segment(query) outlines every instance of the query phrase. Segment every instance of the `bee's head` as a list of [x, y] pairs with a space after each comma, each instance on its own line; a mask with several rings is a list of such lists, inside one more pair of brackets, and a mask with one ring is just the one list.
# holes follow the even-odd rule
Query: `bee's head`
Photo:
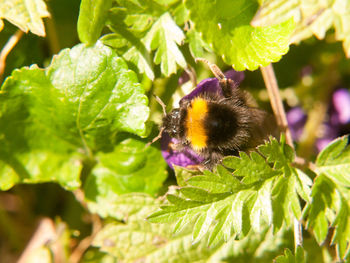
[[173, 109], [170, 113], [166, 114], [163, 118], [163, 123], [164, 131], [168, 133], [171, 137], [178, 137], [180, 132], [180, 111], [177, 107], [176, 109]]
[[168, 133], [168, 135], [174, 138], [179, 138], [181, 129], [180, 124], [180, 110], [179, 108], [173, 109], [170, 113], [166, 113], [166, 107], [159, 97], [155, 96], [157, 102], [162, 106], [163, 114], [163, 122], [158, 135], [150, 142], [146, 144], [148, 146], [156, 141], [162, 137], [162, 133], [164, 132]]

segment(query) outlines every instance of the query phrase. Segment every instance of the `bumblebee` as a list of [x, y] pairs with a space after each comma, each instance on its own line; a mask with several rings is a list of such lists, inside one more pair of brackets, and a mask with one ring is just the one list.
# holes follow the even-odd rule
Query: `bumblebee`
[[203, 165], [210, 169], [226, 155], [238, 155], [239, 151], [250, 151], [263, 142], [271, 135], [276, 136], [276, 122], [273, 116], [253, 105], [252, 100], [248, 93], [239, 89], [237, 84], [232, 80], [228, 78], [213, 64], [209, 64], [212, 71], [219, 82], [219, 89], [215, 92], [205, 92], [199, 93], [194, 96], [185, 96], [180, 102], [179, 108], [173, 109], [170, 113], [166, 113], [163, 106], [164, 115], [160, 133], [167, 132], [171, 137], [175, 138], [180, 142], [174, 147], [179, 151], [185, 147], [190, 147], [200, 156], [204, 159]]

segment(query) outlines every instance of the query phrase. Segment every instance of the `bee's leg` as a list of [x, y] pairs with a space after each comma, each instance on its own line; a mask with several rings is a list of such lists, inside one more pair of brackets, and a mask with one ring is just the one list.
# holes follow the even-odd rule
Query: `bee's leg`
[[205, 63], [207, 64], [214, 75], [218, 80], [223, 93], [224, 97], [227, 98], [233, 97], [236, 89], [234, 89], [238, 86], [233, 80], [226, 78], [226, 77], [222, 71], [220, 70], [218, 66], [214, 64], [209, 62], [208, 60], [201, 58], [197, 58], [196, 61], [200, 61]]
[[223, 153], [217, 151], [214, 151], [210, 152], [209, 156], [203, 163], [204, 166], [210, 170], [214, 170], [213, 169], [217, 163], [218, 165], [222, 160], [224, 156]]
[[226, 98], [230, 98], [235, 96], [236, 95], [234, 94], [238, 92], [237, 85], [234, 81], [230, 79], [225, 78], [220, 80], [219, 79], [219, 83], [223, 93], [223, 96]]
[[180, 152], [181, 151], [184, 149], [184, 145], [182, 145], [179, 141], [178, 143], [170, 142], [168, 146], [168, 150]]
[[214, 75], [219, 81], [223, 79], [226, 79], [225, 75], [223, 73], [219, 68], [218, 66], [210, 62], [206, 59], [202, 58], [196, 58], [195, 61], [198, 62], [198, 61], [203, 62], [208, 65], [208, 66]]
[[187, 169], [200, 171], [201, 172], [202, 172], [207, 168], [203, 165], [201, 164], [198, 164], [194, 165], [190, 165], [186, 166]]

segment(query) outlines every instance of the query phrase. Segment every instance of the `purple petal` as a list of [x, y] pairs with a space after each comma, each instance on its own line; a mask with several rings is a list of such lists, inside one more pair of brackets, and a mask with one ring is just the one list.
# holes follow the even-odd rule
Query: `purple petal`
[[175, 144], [178, 143], [178, 140], [174, 138], [171, 138], [167, 133], [163, 132], [161, 140], [161, 152], [163, 156], [163, 157], [170, 167], [173, 169], [173, 165], [177, 165], [179, 166], [186, 167], [190, 165], [197, 165], [203, 162], [203, 158], [202, 158], [194, 152], [191, 148], [187, 147], [185, 147], [182, 151], [178, 151], [174, 150], [173, 149], [170, 145], [171, 143]]
[[[222, 89], [220, 88], [218, 79], [214, 78], [208, 78], [203, 80], [198, 84], [196, 89], [195, 89], [189, 94], [183, 97], [181, 100], [190, 100], [200, 94], [205, 93], [217, 93], [222, 94]], [[238, 85], [243, 81], [244, 77], [244, 72], [239, 72], [232, 69], [226, 72], [225, 71], [225, 76], [230, 79], [231, 79]]]
[[333, 94], [332, 99], [333, 107], [335, 111], [331, 113], [331, 122], [334, 124], [346, 124], [350, 122], [350, 92], [346, 89], [344, 88], [336, 90]]
[[200, 94], [205, 93], [214, 93], [218, 92], [222, 94], [222, 91], [219, 85], [219, 81], [215, 78], [209, 78], [203, 80], [198, 84], [196, 89], [195, 89], [190, 93], [182, 98], [181, 100], [190, 100]]
[[295, 107], [288, 111], [287, 115], [287, 119], [288, 123], [292, 136], [293, 140], [298, 141], [302, 135], [304, 127], [305, 124], [307, 119], [307, 115], [304, 112], [300, 107]]
[[225, 78], [228, 78], [232, 80], [238, 85], [243, 81], [245, 76], [244, 77], [244, 72], [240, 71], [236, 71], [232, 69], [231, 69], [227, 71], [223, 74], [227, 77]]

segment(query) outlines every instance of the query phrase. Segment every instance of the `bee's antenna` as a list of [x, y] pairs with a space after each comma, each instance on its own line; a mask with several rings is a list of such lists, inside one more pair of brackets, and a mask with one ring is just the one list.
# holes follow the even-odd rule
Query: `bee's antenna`
[[153, 95], [158, 103], [161, 105], [163, 112], [164, 116], [165, 116], [167, 115], [166, 110], [166, 105], [164, 103], [157, 95], [153, 94]]
[[[146, 146], [147, 147], [148, 147], [153, 143], [160, 139], [165, 128], [163, 125], [160, 129], [159, 133], [155, 138], [154, 137], [152, 141], [147, 143]], [[153, 94], [153, 95], [158, 103], [161, 105], [163, 111], [163, 115], [166, 116], [167, 114], [166, 109], [166, 105], [164, 103], [157, 95]]]
[[160, 139], [162, 135], [163, 130], [164, 132], [164, 127], [161, 127], [158, 135], [154, 138], [153, 139], [152, 141], [147, 143], [146, 146], [147, 147], [148, 147], [153, 143]]
[[199, 61], [204, 63], [207, 64], [210, 69], [216, 78], [220, 81], [226, 79], [226, 77], [223, 73], [218, 67], [218, 66], [210, 62], [206, 59], [202, 58], [196, 58], [195, 61], [197, 62]]

